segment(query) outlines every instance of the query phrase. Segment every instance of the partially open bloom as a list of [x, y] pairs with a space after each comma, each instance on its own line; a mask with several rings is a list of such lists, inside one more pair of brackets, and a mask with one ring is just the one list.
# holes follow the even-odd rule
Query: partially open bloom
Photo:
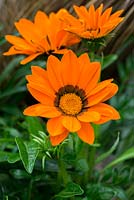
[[87, 8], [83, 6], [77, 7], [79, 6], [74, 6], [74, 9], [78, 16], [78, 18], [76, 18], [74, 17], [65, 10], [61, 16], [61, 20], [67, 21], [66, 22], [67, 26], [65, 30], [66, 30], [77, 35], [82, 38], [91, 39], [99, 38], [103, 37], [112, 31], [123, 19], [121, 16], [120, 18], [120, 16], [123, 11], [124, 10], [120, 10], [112, 14], [111, 15], [112, 9], [112, 7], [109, 8], [102, 12], [103, 8], [103, 4], [101, 4], [95, 11], [95, 9], [93, 5], [90, 6], [89, 9], [85, 9]]
[[24, 18], [20, 19], [19, 21], [15, 23], [15, 25], [18, 31], [22, 37], [14, 36], [10, 35], [6, 35], [6, 40], [12, 44], [13, 45], [8, 51], [4, 53], [4, 55], [8, 55], [23, 54], [28, 55], [28, 57], [21, 61], [21, 64], [25, 64], [36, 58], [38, 56], [45, 53], [49, 54], [50, 53], [55, 53], [62, 54], [66, 52], [67, 51], [66, 47], [67, 47], [74, 44], [79, 42], [80, 40], [77, 36], [64, 30], [63, 30], [65, 26], [64, 22], [59, 19], [60, 18], [62, 13], [60, 11], [56, 13], [51, 13], [48, 17], [44, 12], [40, 11], [39, 10], [35, 16], [34, 21], [35, 22], [31, 22], [31, 21]]
[[94, 142], [94, 132], [93, 128], [90, 123], [102, 124], [110, 120], [116, 120], [120, 118], [119, 113], [111, 106], [102, 102], [106, 101], [116, 94], [118, 87], [116, 84], [112, 83], [113, 79], [106, 80], [98, 83], [100, 76], [101, 67], [99, 62], [90, 62], [87, 52], [78, 57], [70, 50], [62, 56], [61, 62], [54, 55], [49, 56], [47, 63], [47, 71], [37, 66], [32, 66], [32, 75], [26, 75], [28, 82], [27, 86], [29, 91], [32, 95], [39, 103], [29, 107], [24, 110], [24, 115], [45, 117], [50, 118], [47, 122], [47, 128], [50, 138], [52, 145], [57, 145], [61, 142], [68, 136], [69, 132], [77, 133], [80, 138], [86, 143], [91, 144]]

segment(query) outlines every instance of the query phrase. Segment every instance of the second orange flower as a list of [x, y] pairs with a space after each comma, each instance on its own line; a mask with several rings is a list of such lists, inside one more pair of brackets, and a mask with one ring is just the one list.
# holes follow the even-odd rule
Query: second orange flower
[[41, 54], [48, 54], [55, 53], [62, 54], [66, 52], [67, 51], [67, 47], [77, 43], [81, 40], [77, 37], [77, 36], [64, 30], [62, 30], [66, 27], [64, 22], [60, 20], [62, 14], [61, 10], [56, 13], [51, 13], [48, 17], [44, 12], [40, 11], [39, 10], [35, 16], [34, 21], [35, 22], [31, 22], [30, 20], [23, 18], [18, 21], [20, 22], [16, 22], [15, 25], [22, 37], [15, 36], [11, 35], [6, 35], [6, 40], [12, 44], [13, 45], [8, 51], [3, 54], [9, 56], [7, 55], [24, 54], [28, 56], [20, 62], [22, 63], [20, 64], [25, 64], [31, 61]]
[[103, 12], [103, 4], [101, 4], [95, 11], [95, 9], [94, 5], [92, 5], [87, 9], [83, 6], [77, 7], [79, 6], [74, 6], [74, 9], [76, 13], [78, 16], [78, 18], [75, 17], [70, 14], [65, 10], [63, 10], [63, 12], [61, 16], [61, 21], [62, 19], [65, 23], [66, 21], [66, 26], [65, 30], [69, 31], [69, 32], [73, 33], [82, 38], [88, 39], [92, 39], [99, 38], [103, 37], [110, 33], [123, 19], [124, 18], [119, 16], [122, 14], [123, 10], [120, 10], [112, 14], [111, 15], [112, 9], [112, 7], [111, 7], [107, 9]]

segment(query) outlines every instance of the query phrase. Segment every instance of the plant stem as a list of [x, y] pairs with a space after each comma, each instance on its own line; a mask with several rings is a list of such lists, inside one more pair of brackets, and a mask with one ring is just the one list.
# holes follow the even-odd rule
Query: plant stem
[[59, 163], [59, 170], [58, 177], [60, 182], [64, 181], [63, 182], [63, 184], [66, 185], [70, 180], [70, 178], [65, 167], [65, 162], [64, 164], [63, 160], [60, 159], [58, 165]]
[[31, 200], [31, 193], [33, 181], [31, 180], [30, 180], [28, 188], [28, 191], [27, 200]]
[[[62, 155], [61, 158], [59, 156], [58, 161], [59, 170], [58, 175], [58, 182], [59, 184], [58, 185], [64, 184], [65, 186], [69, 181], [70, 183], [71, 179], [66, 169], [66, 166], [62, 158]], [[64, 148], [63, 150], [62, 148], [60, 154], [63, 155]]]
[[[85, 174], [84, 179], [84, 185], [88, 185], [87, 184], [91, 177], [92, 173], [94, 169], [95, 161], [96, 147], [92, 146], [90, 146], [86, 144], [86, 156], [89, 169]], [[94, 129], [96, 140], [98, 140], [100, 130], [100, 126], [98, 125], [94, 125]]]

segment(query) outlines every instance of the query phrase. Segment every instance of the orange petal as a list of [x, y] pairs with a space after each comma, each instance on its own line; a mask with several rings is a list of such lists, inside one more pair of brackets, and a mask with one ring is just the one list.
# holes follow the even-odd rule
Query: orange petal
[[73, 7], [75, 11], [79, 17], [81, 19], [82, 19], [88, 24], [90, 19], [89, 16], [89, 14], [86, 8], [87, 7], [82, 6], [78, 7], [79, 6], [73, 6]]
[[[78, 57], [79, 66], [80, 70], [79, 69], [80, 72], [78, 82], [75, 84], [80, 86], [79, 87], [84, 89], [84, 86], [87, 84], [88, 80], [86, 82], [85, 79], [86, 81], [85, 77], [89, 70], [90, 63], [90, 59], [87, 53], [84, 53]], [[84, 78], [84, 82], [83, 80]]]
[[16, 46], [16, 48], [19, 48], [21, 50], [30, 50], [34, 51], [36, 49], [32, 48], [34, 47], [30, 45], [27, 41], [22, 38], [15, 36], [10, 35], [6, 35], [5, 37], [7, 41]]
[[81, 113], [77, 116], [78, 120], [82, 121], [83, 122], [91, 122], [98, 121], [100, 118], [100, 114], [98, 112], [90, 111], [90, 109]]
[[57, 57], [50, 55], [52, 56], [49, 56], [47, 63], [47, 72], [49, 81], [54, 90], [57, 91], [62, 87], [63, 87], [63, 84], [61, 74], [61, 64]]
[[63, 116], [62, 121], [63, 126], [69, 131], [72, 132], [76, 132], [77, 131], [81, 128], [81, 124], [80, 123], [76, 117], [68, 116]]
[[99, 112], [101, 117], [99, 118], [101, 119], [96, 122], [93, 122], [97, 124], [102, 124], [110, 120], [116, 120], [120, 119], [120, 115], [119, 115], [118, 111], [111, 106], [104, 103], [100, 103], [96, 105], [91, 107], [91, 111], [92, 110], [96, 112]]
[[104, 81], [103, 81], [97, 84], [97, 85], [93, 90], [89, 92], [90, 93], [86, 95], [92, 95], [100, 91], [104, 88], [109, 85], [109, 82], [110, 84], [113, 80], [114, 79], [109, 79]]
[[56, 46], [58, 49], [63, 46], [71, 46], [72, 45], [80, 42], [80, 38], [75, 35], [76, 34], [70, 33], [64, 30], [61, 30], [57, 33], [56, 38]]
[[61, 115], [61, 112], [58, 111], [57, 108], [56, 108], [53, 106], [48, 106], [41, 104], [36, 104], [31, 106], [30, 106], [24, 110], [23, 114], [25, 115], [32, 116], [37, 116], [49, 118], [57, 117]]
[[3, 53], [4, 56], [14, 55], [17, 54], [28, 54], [26, 52], [18, 49], [17, 50], [15, 46], [11, 46], [8, 51]]
[[90, 70], [90, 74], [88, 74], [88, 77], [86, 75], [85, 80], [86, 78], [87, 77], [88, 82], [86, 86], [85, 87], [86, 94], [90, 93], [88, 92], [90, 91], [94, 88], [99, 80], [100, 76], [100, 73], [101, 67], [99, 62], [92, 62], [89, 67], [89, 68], [93, 70]]
[[42, 36], [46, 36], [47, 35], [47, 31], [48, 27], [47, 29], [49, 22], [49, 20], [47, 15], [45, 15], [47, 14], [41, 11], [38, 11], [36, 15], [35, 16], [34, 22], [35, 22], [36, 27], [38, 27], [38, 28], [42, 34]]
[[106, 101], [112, 97], [116, 94], [118, 90], [118, 86], [116, 84], [112, 83], [111, 83], [109, 87], [109, 93], [107, 94], [103, 100], [103, 102]]
[[103, 4], [101, 4], [96, 10], [96, 14], [95, 12], [96, 16], [95, 19], [96, 17], [96, 27], [99, 28], [100, 21], [100, 17], [103, 9]]
[[[35, 82], [31, 82], [27, 85], [34, 89], [44, 94], [53, 98], [55, 98], [55, 96], [53, 92], [52, 94], [50, 88], [47, 89], [47, 87], [43, 87], [43, 85], [41, 84], [39, 84]], [[29, 76], [30, 76], [30, 75], [29, 74]]]
[[78, 59], [73, 51], [69, 50], [68, 52], [63, 55], [61, 62], [62, 65], [61, 68], [62, 77], [64, 85], [73, 85], [75, 86], [78, 81], [78, 79], [80, 75], [80, 68], [78, 63]]
[[61, 134], [66, 131], [66, 129], [62, 124], [61, 119], [62, 121], [62, 117], [58, 117], [50, 119], [49, 119], [47, 123], [47, 129], [50, 135], [52, 136], [56, 136]]
[[41, 92], [29, 86], [31, 85], [27, 84], [27, 87], [29, 91], [34, 98], [41, 103], [45, 105], [52, 106], [54, 106], [54, 99], [52, 97], [48, 96]]
[[38, 29], [36, 28], [35, 23], [34, 25], [31, 21], [24, 18], [23, 18], [18, 21], [20, 22], [16, 22], [15, 25], [20, 34], [25, 38], [25, 40], [29, 41], [31, 44], [31, 41], [35, 42], [40, 41], [41, 37], [40, 39], [40, 33]]
[[110, 84], [106, 86], [106, 87], [94, 94], [88, 97], [88, 103], [89, 101], [88, 105], [91, 106], [92, 106], [101, 102], [103, 102], [109, 99], [116, 94], [117, 90], [118, 90], [118, 86], [116, 84], [112, 83], [110, 83]]
[[49, 82], [48, 77], [47, 71], [41, 68], [42, 67], [34, 66], [33, 66], [31, 67], [32, 71], [32, 75], [27, 75], [26, 78], [28, 80], [29, 84], [30, 87], [39, 91], [40, 92], [42, 92], [44, 94], [52, 97], [55, 98], [55, 93]]
[[95, 140], [94, 135], [94, 130], [92, 126], [88, 123], [83, 123], [85, 122], [81, 123], [81, 128], [78, 132], [77, 130], [77, 133], [81, 140], [89, 144], [93, 144], [94, 142], [94, 138]]
[[78, 60], [79, 62], [80, 74], [79, 79], [77, 85], [81, 88], [85, 89], [85, 87], [88, 93], [93, 87], [95, 87], [100, 77], [101, 67], [99, 62], [90, 62], [90, 60], [87, 53], [86, 53], [82, 55], [81, 55]]
[[24, 65], [25, 64], [26, 64], [31, 61], [35, 59], [35, 58], [41, 54], [43, 53], [41, 52], [39, 53], [35, 53], [27, 57], [20, 62], [20, 63]]
[[89, 28], [93, 29], [97, 28], [95, 26], [96, 21], [95, 20], [95, 10], [94, 5], [91, 5], [89, 8], [89, 19], [93, 19], [89, 21]]
[[101, 25], [105, 24], [108, 19], [109, 19], [112, 9], [112, 7], [111, 7], [107, 9], [103, 12], [103, 13], [101, 17], [101, 20], [100, 25]]
[[50, 136], [50, 140], [52, 145], [55, 146], [59, 144], [64, 140], [66, 139], [68, 135], [68, 131], [64, 131], [62, 134], [55, 136]]
[[2, 54], [7, 56], [10, 55], [20, 54], [24, 54], [29, 55], [34, 53], [34, 49], [30, 48], [32, 49], [29, 49], [25, 50], [27, 49], [23, 50], [25, 49], [21, 49], [15, 46], [11, 46], [7, 52], [6, 52]]
[[120, 10], [116, 12], [111, 15], [109, 20], [112, 20], [117, 18], [122, 14], [124, 10]]

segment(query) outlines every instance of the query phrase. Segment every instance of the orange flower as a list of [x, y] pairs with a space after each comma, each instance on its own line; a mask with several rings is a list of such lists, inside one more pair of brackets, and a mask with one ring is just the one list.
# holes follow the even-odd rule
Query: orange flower
[[47, 71], [37, 66], [32, 66], [32, 75], [25, 76], [29, 82], [27, 85], [29, 91], [32, 95], [39, 103], [29, 107], [24, 110], [24, 115], [45, 117], [50, 118], [47, 122], [47, 129], [50, 135], [50, 138], [52, 145], [57, 145], [60, 143], [68, 136], [69, 132], [77, 132], [78, 136], [86, 143], [91, 144], [94, 142], [94, 132], [93, 128], [90, 123], [102, 124], [110, 120], [116, 120], [120, 118], [119, 113], [112, 107], [104, 103], [103, 102], [111, 98], [117, 92], [118, 88], [117, 84], [111, 83], [113, 79], [106, 80], [98, 83], [100, 76], [101, 67], [99, 62], [90, 62], [87, 52], [77, 58], [75, 54], [70, 50], [62, 56], [61, 62], [54, 56], [49, 56], [47, 63]]
[[23, 18], [18, 22], [14, 23], [17, 29], [22, 36], [22, 37], [15, 36], [9, 35], [6, 36], [6, 40], [12, 44], [14, 45], [8, 50], [9, 51], [4, 53], [4, 55], [25, 54], [29, 56], [25, 59], [21, 61], [21, 64], [25, 64], [29, 62], [38, 56], [45, 53], [49, 54], [50, 53], [57, 53], [62, 54], [66, 52], [67, 51], [66, 47], [74, 44], [79, 42], [80, 40], [77, 36], [71, 33], [69, 33], [62, 29], [65, 27], [65, 26], [64, 22], [59, 19], [61, 16], [62, 12], [55, 13], [51, 13], [48, 17], [44, 12], [40, 11], [39, 10], [35, 16], [34, 23], [29, 20]]
[[119, 17], [123, 11], [124, 10], [120, 10], [116, 12], [113, 14], [111, 14], [112, 8], [113, 7], [111, 7], [107, 9], [102, 13], [103, 8], [103, 4], [101, 4], [95, 11], [95, 9], [93, 5], [90, 6], [88, 10], [83, 6], [77, 7], [79, 6], [74, 6], [74, 9], [77, 14], [79, 18], [76, 18], [74, 17], [65, 10], [64, 11], [61, 16], [61, 19], [65, 21], [66, 21], [67, 26], [65, 30], [70, 31], [68, 32], [74, 33], [82, 38], [91, 39], [99, 38], [103, 37], [112, 31], [123, 19], [122, 17]]

